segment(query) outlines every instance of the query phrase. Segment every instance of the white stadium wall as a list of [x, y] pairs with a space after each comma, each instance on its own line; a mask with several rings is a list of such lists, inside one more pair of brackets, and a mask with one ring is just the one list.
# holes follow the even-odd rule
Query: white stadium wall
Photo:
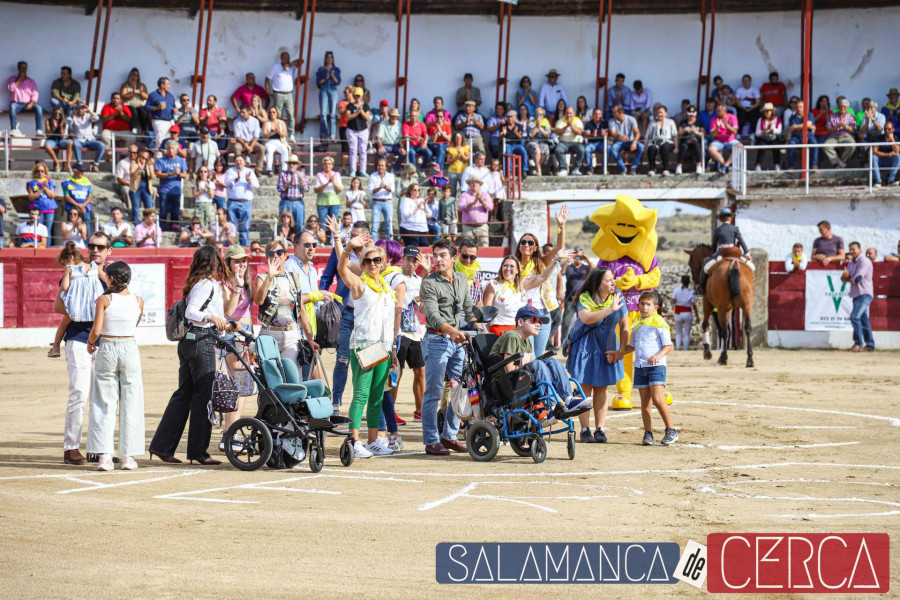
[[[865, 95], [884, 103], [886, 90], [897, 84], [895, 63], [900, 45], [895, 26], [900, 20], [900, 8], [817, 11], [815, 16], [813, 93], [846, 94], [855, 105]], [[427, 109], [434, 95], [452, 96], [466, 70], [473, 72], [489, 111], [495, 95], [498, 25], [495, 17], [417, 15], [412, 17], [409, 97], [417, 96]], [[695, 99], [701, 26], [698, 15], [614, 15], [610, 74], [625, 72], [629, 84], [640, 77], [658, 100], [677, 111], [681, 98]], [[115, 7], [110, 24], [109, 41], [101, 90], [101, 101], [118, 88], [132, 66], [140, 67], [144, 81], [152, 88], [160, 75], [173, 79], [173, 93], [189, 90], [195, 55], [196, 21], [187, 18], [187, 11], [142, 10]], [[49, 88], [61, 65], [70, 65], [80, 81], [89, 66], [95, 19], [76, 7], [0, 3], [4, 33], [0, 38], [3, 77], [14, 74], [17, 59], [29, 61], [29, 74], [38, 82], [45, 106], [49, 106]], [[527, 73], [538, 87], [550, 67], [560, 71], [571, 102], [583, 93], [593, 105], [597, 26], [596, 18], [543, 17], [513, 19], [510, 57], [511, 101], [520, 77]], [[720, 73], [734, 86], [746, 71], [761, 86], [771, 68], [779, 71], [790, 92], [797, 92], [800, 60], [800, 11], [742, 14], [724, 13], [717, 16], [713, 74]], [[297, 57], [300, 25], [292, 13], [218, 11], [215, 16], [210, 52], [207, 91], [218, 95], [222, 106], [248, 70], [256, 72], [259, 83], [282, 49]], [[393, 104], [397, 29], [393, 15], [320, 13], [316, 15], [312, 68], [314, 72], [326, 50], [333, 50], [347, 82], [357, 71], [364, 74], [375, 101], [385, 98]], [[307, 116], [318, 114], [316, 87], [311, 88]], [[0, 109], [8, 109], [9, 94], [4, 85], [0, 91]], [[22, 121], [28, 132], [34, 120], [27, 116]], [[450, 51], [461, 54], [450, 60], [445, 58]]]

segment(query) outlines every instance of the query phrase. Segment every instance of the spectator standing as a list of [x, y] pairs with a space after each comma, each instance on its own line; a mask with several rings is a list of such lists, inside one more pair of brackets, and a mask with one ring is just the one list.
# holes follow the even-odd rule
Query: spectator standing
[[320, 138], [334, 140], [337, 136], [338, 96], [338, 88], [341, 82], [341, 71], [334, 63], [333, 51], [325, 51], [323, 66], [319, 67], [316, 74], [316, 80], [319, 91], [320, 121]]
[[346, 232], [347, 236], [342, 240], [345, 244], [349, 239], [349, 231], [353, 221], [365, 220], [366, 194], [365, 190], [361, 189], [361, 182], [359, 177], [354, 177], [350, 183], [349, 190], [345, 191], [346, 206], [349, 210], [344, 212], [342, 224], [343, 222], [342, 232]]
[[787, 104], [787, 97], [785, 84], [779, 81], [779, 75], [775, 70], [769, 74], [769, 81], [760, 87], [761, 102], [765, 104], [771, 104], [774, 108], [776, 114], [780, 119], [783, 115]]
[[873, 268], [872, 261], [862, 254], [861, 244], [855, 241], [850, 243], [848, 248], [850, 260], [842, 272], [841, 281], [851, 283], [849, 295], [853, 303], [850, 320], [853, 328], [853, 340], [854, 344], [849, 350], [858, 352], [862, 350], [871, 351], [876, 350], [869, 318], [869, 306], [872, 301], [874, 293], [873, 284]]
[[[786, 122], [789, 134], [789, 144], [793, 145], [802, 143], [802, 138], [803, 130], [807, 128], [807, 144], [813, 144], [817, 143], [816, 130], [816, 125], [811, 115], [805, 110], [805, 106], [802, 100], [798, 100], [795, 105], [795, 109]], [[817, 168], [818, 150], [814, 148], [809, 149], [810, 166], [813, 170]], [[797, 151], [793, 148], [788, 149], [788, 162], [787, 167], [789, 171], [794, 167], [794, 159]]]
[[160, 202], [160, 219], [169, 225], [163, 228], [173, 231], [179, 230], [178, 222], [180, 218], [181, 200], [183, 191], [182, 180], [188, 176], [188, 168], [184, 159], [178, 155], [178, 143], [170, 139], [165, 145], [165, 154], [156, 160], [154, 166], [156, 176], [159, 180], [158, 191]]
[[641, 130], [645, 131], [650, 120], [650, 116], [654, 113], [653, 107], [652, 96], [650, 90], [644, 88], [641, 80], [635, 80], [633, 83], [632, 100], [632, 114], [638, 122]]
[[826, 124], [827, 138], [824, 142], [823, 152], [831, 164], [841, 169], [846, 168], [847, 162], [855, 151], [852, 146], [840, 148], [840, 157], [838, 157], [838, 149], [833, 145], [838, 144], [849, 144], [855, 142], [854, 135], [856, 128], [856, 120], [849, 110], [849, 101], [845, 98], [841, 98], [838, 103], [838, 112], [829, 114]]
[[425, 199], [421, 197], [421, 185], [416, 182], [407, 187], [401, 200], [399, 209], [400, 217], [399, 229], [403, 245], [414, 246], [428, 246], [428, 221], [429, 211]]
[[691, 157], [696, 163], [695, 169], [698, 174], [702, 173], [703, 168], [702, 164], [701, 141], [706, 132], [698, 119], [697, 110], [695, 106], [691, 105], [686, 110], [686, 117], [680, 122], [678, 131], [679, 137], [679, 142], [678, 163], [676, 167], [676, 174], [682, 174], [683, 170], [683, 164]]
[[76, 107], [73, 115], [69, 119], [69, 129], [73, 143], [73, 151], [77, 162], [82, 164], [82, 149], [87, 148], [96, 152], [96, 157], [90, 169], [95, 172], [99, 172], [99, 165], [105, 154], [106, 146], [94, 137], [93, 125], [100, 119], [97, 115], [88, 109], [87, 104], [79, 103]]
[[724, 157], [724, 151], [731, 151], [737, 136], [738, 128], [738, 120], [736, 116], [728, 112], [727, 107], [723, 102], [717, 105], [717, 113], [710, 123], [710, 136], [712, 139], [709, 146], [709, 154], [726, 173], [732, 162], [734, 156], [730, 155], [726, 161]]
[[552, 131], [559, 137], [553, 151], [559, 166], [558, 176], [566, 176], [570, 172], [566, 164], [565, 155], [570, 153], [575, 157], [570, 166], [572, 175], [581, 175], [580, 168], [585, 156], [585, 146], [583, 137], [584, 125], [580, 118], [576, 117], [574, 107], [570, 106], [566, 108], [564, 117], [556, 120]]
[[143, 149], [138, 152], [137, 156], [130, 154], [131, 158], [129, 188], [130, 203], [132, 211], [132, 220], [136, 225], [139, 221], [141, 205], [145, 208], [153, 208], [153, 199], [156, 192], [152, 182], [155, 176], [154, 162], [148, 149]]
[[887, 95], [888, 101], [881, 110], [881, 112], [885, 117], [887, 121], [893, 122], [895, 130], [900, 126], [900, 91], [895, 87], [890, 89]]
[[111, 220], [103, 225], [103, 232], [109, 236], [111, 248], [122, 248], [134, 245], [134, 238], [131, 224], [124, 220], [124, 215], [122, 210], [118, 207], [113, 207], [110, 212]]
[[371, 104], [371, 95], [370, 90], [366, 87], [364, 75], [360, 74], [356, 74], [354, 78], [353, 86], [363, 89], [363, 99], [366, 104]]
[[[757, 143], [766, 146], [780, 145], [781, 141], [782, 123], [775, 111], [775, 107], [771, 103], [766, 103], [762, 108], [760, 118], [756, 125], [755, 133]], [[757, 153], [755, 168], [758, 171], [762, 170], [762, 164], [766, 155], [770, 155], [776, 171], [780, 170], [780, 152], [774, 149], [761, 149]]]
[[297, 71], [301, 62], [299, 58], [291, 62], [289, 52], [281, 52], [280, 61], [272, 66], [268, 72], [265, 81], [265, 88], [268, 95], [273, 101], [272, 105], [286, 124], [287, 130], [290, 134], [290, 142], [295, 143], [294, 88], [294, 82], [297, 78]]
[[233, 149], [235, 156], [253, 155], [255, 160], [256, 174], [260, 175], [265, 155], [265, 148], [260, 142], [260, 137], [262, 133], [259, 120], [251, 115], [249, 105], [243, 105], [240, 109], [240, 116], [234, 120], [233, 127], [235, 139]]
[[63, 66], [60, 70], [60, 78], [54, 80], [51, 86], [51, 97], [50, 102], [52, 108], [61, 108], [67, 118], [72, 112], [74, 107], [80, 100], [81, 87], [80, 83], [72, 78], [72, 72], [71, 67]]
[[759, 118], [759, 109], [761, 105], [761, 98], [759, 90], [752, 86], [752, 78], [746, 73], [742, 78], [742, 87], [735, 92], [735, 98], [737, 99], [738, 119], [741, 131], [741, 135], [749, 135], [752, 128]]
[[257, 97], [268, 106], [269, 98], [265, 88], [256, 84], [255, 73], [245, 73], [245, 83], [236, 89], [231, 98], [231, 102], [236, 112], [240, 112], [242, 106], [246, 106], [250, 107], [253, 103], [253, 96]]
[[538, 96], [532, 85], [531, 79], [527, 76], [523, 76], [520, 81], [520, 86], [516, 93], [516, 106], [521, 106], [523, 105], [527, 107], [529, 116], [533, 116], [539, 104]]
[[663, 105], [659, 105], [656, 110], [655, 120], [646, 126], [644, 137], [646, 141], [646, 148], [649, 168], [648, 177], [656, 174], [656, 158], [660, 157], [660, 167], [664, 176], [669, 175], [669, 168], [678, 135], [678, 131], [674, 121], [667, 116], [667, 108]]
[[819, 262], [825, 267], [831, 262], [842, 262], [845, 258], [844, 243], [841, 237], [834, 235], [832, 231], [831, 225], [828, 221], [824, 220], [816, 224], [821, 236], [814, 240], [812, 248], [812, 259]]
[[35, 81], [27, 76], [27, 62], [20, 60], [17, 64], [17, 74], [8, 78], [7, 87], [10, 93], [10, 124], [11, 130], [10, 135], [14, 137], [21, 137], [25, 136], [19, 131], [18, 122], [18, 114], [24, 112], [34, 112], [36, 133], [39, 138], [44, 136], [44, 122], [43, 107], [38, 103], [39, 95]]
[[61, 184], [64, 199], [66, 203], [65, 207], [67, 212], [74, 206], [78, 207], [84, 216], [85, 221], [92, 230], [93, 225], [92, 214], [92, 203], [94, 198], [91, 183], [84, 174], [84, 167], [80, 162], [72, 165], [72, 176]]
[[235, 160], [235, 164], [226, 173], [226, 183], [228, 202], [228, 215], [229, 221], [237, 225], [240, 245], [245, 246], [249, 245], [250, 222], [251, 218], [254, 190], [259, 188], [259, 182], [255, 173], [247, 167], [243, 157], [239, 156]]
[[103, 126], [100, 138], [108, 150], [112, 152], [114, 133], [117, 148], [123, 148], [135, 141], [135, 137], [131, 133], [132, 112], [131, 108], [123, 104], [120, 92], [114, 92], [111, 96], [110, 103], [105, 105], [100, 111], [100, 120]]
[[132, 133], [137, 134], [144, 132], [149, 131], [151, 126], [150, 119], [146, 106], [149, 96], [147, 86], [141, 81], [139, 69], [132, 67], [127, 80], [121, 85], [120, 92], [123, 103], [131, 109], [132, 115], [131, 125]]
[[175, 122], [179, 127], [180, 136], [186, 145], [199, 139], [199, 127], [200, 123], [199, 114], [190, 103], [190, 97], [186, 94], [181, 94], [179, 98], [179, 106], [175, 109], [174, 118]]
[[795, 243], [792, 248], [792, 250], [785, 259], [785, 271], [789, 273], [796, 271], [805, 271], [808, 264], [808, 259], [803, 250], [803, 245], [799, 243]]
[[317, 195], [317, 210], [318, 220], [321, 224], [330, 215], [338, 219], [340, 212], [340, 195], [343, 191], [341, 176], [337, 171], [334, 171], [334, 161], [329, 155], [323, 159], [322, 164], [323, 170], [318, 172], [316, 176], [315, 186], [313, 190]]
[[604, 140], [608, 134], [609, 122], [604, 118], [603, 111], [599, 108], [595, 108], [591, 114], [591, 119], [585, 124], [584, 135], [586, 142], [585, 155], [588, 172], [592, 173], [595, 167], [594, 160], [594, 155], [599, 152], [603, 152]]
[[266, 171], [268, 176], [274, 175], [274, 157], [276, 153], [280, 155], [280, 171], [286, 170], [289, 157], [289, 146], [287, 138], [287, 128], [285, 123], [279, 116], [279, 111], [274, 105], [268, 108], [268, 118], [262, 129], [262, 139], [265, 139], [266, 161]]
[[287, 162], [287, 169], [283, 169], [280, 173], [276, 184], [276, 188], [280, 195], [279, 214], [288, 211], [293, 215], [295, 227], [293, 234], [299, 233], [302, 229], [305, 218], [305, 210], [304, 197], [309, 188], [309, 183], [301, 162], [297, 155], [291, 155]]
[[876, 140], [882, 144], [872, 147], [873, 157], [873, 177], [876, 187], [881, 187], [881, 169], [889, 169], [887, 185], [893, 186], [898, 185], [897, 174], [900, 169], [900, 146], [895, 136], [895, 127], [893, 122], [887, 122], [883, 129], [884, 133]]
[[568, 105], [567, 95], [563, 86], [558, 83], [560, 73], [553, 67], [546, 75], [547, 81], [541, 87], [538, 97], [538, 105], [542, 107], [548, 112], [554, 111], [557, 104], [561, 99]]
[[468, 167], [471, 153], [471, 148], [466, 144], [462, 133], [458, 131], [453, 133], [452, 141], [447, 150], [446, 161], [447, 168], [446, 173], [451, 190], [451, 195], [455, 196], [460, 186], [464, 171]]
[[384, 221], [386, 238], [390, 240], [393, 236], [392, 223], [393, 206], [392, 202], [396, 187], [395, 176], [387, 171], [387, 162], [385, 158], [379, 158], [376, 164], [376, 172], [368, 178], [368, 190], [372, 200], [372, 238], [380, 239], [380, 229]]
[[481, 114], [476, 112], [476, 104], [474, 100], [469, 100], [464, 104], [464, 112], [458, 115], [455, 119], [454, 126], [456, 130], [461, 132], [464, 138], [470, 146], [474, 152], [484, 152], [484, 145], [481, 133], [485, 126], [484, 119]]
[[633, 107], [632, 93], [631, 89], [624, 85], [625, 81], [625, 74], [619, 73], [614, 77], [615, 85], [609, 89], [607, 96], [607, 104], [606, 109], [607, 113], [612, 114], [612, 108], [619, 104], [627, 114], [631, 114]]
[[462, 108], [469, 101], [474, 102], [473, 106], [477, 109], [482, 104], [481, 92], [478, 87], [473, 86], [473, 77], [471, 73], [465, 73], [463, 79], [464, 85], [457, 90], [456, 95], [455, 102], [458, 109]]
[[56, 198], [56, 185], [49, 177], [48, 169], [45, 163], [39, 161], [31, 170], [32, 179], [25, 184], [29, 202], [29, 211], [38, 208], [40, 222], [44, 225], [47, 231], [46, 240], [46, 246], [50, 246], [51, 242], [53, 222], [58, 205]]
[[225, 150], [227, 147], [227, 113], [225, 109], [217, 105], [217, 97], [214, 95], [208, 95], [206, 108], [201, 109], [199, 114], [200, 132], [205, 127], [220, 150]]
[[691, 280], [690, 276], [686, 275], [681, 278], [681, 287], [674, 290], [672, 296], [672, 303], [674, 308], [674, 312], [676, 339], [674, 349], [679, 350], [688, 351], [691, 337], [691, 329], [694, 316], [700, 317], [697, 314], [696, 299], [693, 291], [690, 287]]
[[473, 237], [479, 247], [485, 247], [489, 245], [489, 233], [488, 222], [494, 207], [493, 201], [488, 193], [481, 189], [482, 179], [473, 175], [466, 180], [468, 189], [459, 195], [458, 208], [462, 225], [462, 235]]
[[345, 114], [347, 121], [347, 139], [349, 147], [351, 176], [366, 177], [367, 157], [369, 137], [369, 122], [372, 117], [370, 106], [364, 100], [364, 90], [356, 86], [353, 93], [353, 101], [345, 109]]
[[193, 186], [193, 195], [195, 207], [195, 215], [199, 218], [203, 228], [210, 228], [215, 221], [215, 216], [216, 206], [213, 201], [213, 196], [215, 189], [215, 183], [210, 177], [210, 173], [208, 167], [202, 165]]
[[[83, 465], [91, 456], [85, 457], [79, 451], [83, 429], [84, 407], [90, 396], [94, 377], [94, 362], [88, 349], [88, 338], [93, 326], [93, 318], [89, 321], [70, 321], [63, 337], [65, 341], [65, 353], [69, 382], [64, 433], [64, 452], [63, 459], [66, 464]], [[96, 232], [89, 239], [88, 253], [90, 261], [102, 273], [105, 269], [105, 264], [110, 252], [109, 240], [104, 232]], [[93, 315], [97, 297], [95, 296], [90, 306]]]
[[190, 153], [189, 166], [191, 174], [199, 172], [201, 168], [205, 166], [211, 175], [214, 172], [216, 163], [221, 155], [218, 145], [212, 138], [211, 132], [207, 126], [202, 125], [199, 130], [200, 139], [192, 143], [190, 147]]
[[631, 171], [632, 175], [636, 174], [644, 151], [644, 143], [640, 141], [641, 135], [637, 122], [633, 116], [626, 114], [623, 105], [615, 105], [612, 110], [612, 118], [609, 122], [609, 138], [614, 141], [609, 147], [610, 158], [615, 161], [622, 175], [629, 173], [621, 156], [621, 151], [628, 151], [633, 153]]
[[164, 142], [167, 138], [169, 130], [174, 123], [175, 96], [170, 93], [171, 81], [166, 77], [160, 77], [157, 83], [159, 87], [149, 95], [146, 105], [150, 117], [157, 150], [161, 152]]

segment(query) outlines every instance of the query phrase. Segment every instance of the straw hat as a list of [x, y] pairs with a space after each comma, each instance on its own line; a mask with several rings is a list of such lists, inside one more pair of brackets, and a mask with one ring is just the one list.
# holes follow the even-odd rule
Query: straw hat
[[286, 162], [291, 163], [303, 164], [302, 163], [302, 162], [296, 154], [291, 154], [289, 160]]
[[772, 103], [768, 102], [763, 105], [761, 112], [770, 111], [774, 111], [775, 109], [774, 105]]
[[545, 75], [548, 77], [554, 76], [559, 77], [560, 73], [554, 68], [553, 68]]

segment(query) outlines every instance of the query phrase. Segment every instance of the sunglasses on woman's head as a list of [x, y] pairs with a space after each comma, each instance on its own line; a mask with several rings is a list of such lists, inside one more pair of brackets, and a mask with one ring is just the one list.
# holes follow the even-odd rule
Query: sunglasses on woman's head
[[519, 243], [520, 246], [535, 246], [537, 243], [533, 240], [521, 240]]
[[285, 251], [284, 249], [280, 249], [278, 250], [266, 251], [266, 257], [271, 258], [275, 256], [280, 256], [284, 255]]
[[107, 245], [91, 244], [89, 243], [87, 247], [91, 251], [103, 251], [107, 249], [108, 247]]
[[371, 265], [369, 264], [379, 265], [382, 263], [382, 259], [379, 255], [379, 257], [369, 258], [365, 258], [363, 261], [363, 265], [366, 266]]
[[475, 260], [478, 258], [477, 255], [473, 254], [460, 254], [460, 258], [464, 260]]

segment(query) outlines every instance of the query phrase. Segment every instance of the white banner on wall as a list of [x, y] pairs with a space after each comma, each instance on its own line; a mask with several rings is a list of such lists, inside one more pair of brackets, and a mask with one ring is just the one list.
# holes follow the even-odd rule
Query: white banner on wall
[[166, 281], [165, 264], [150, 263], [152, 264], [130, 264], [132, 276], [128, 291], [144, 298], [144, 308], [140, 326], [163, 326], [165, 322], [166, 310]]
[[841, 272], [832, 270], [826, 271], [812, 270], [806, 272], [805, 323], [805, 331], [831, 331], [852, 330], [850, 319], [852, 301], [849, 296], [850, 284], [841, 281]]

